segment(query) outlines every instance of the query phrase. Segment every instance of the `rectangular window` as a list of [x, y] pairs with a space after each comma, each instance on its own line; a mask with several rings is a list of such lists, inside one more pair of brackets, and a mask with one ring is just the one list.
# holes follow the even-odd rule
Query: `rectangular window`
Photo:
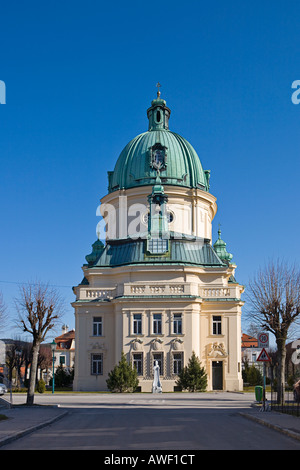
[[93, 320], [93, 336], [102, 336], [103, 332], [102, 317], [94, 317]]
[[142, 315], [140, 314], [134, 314], [133, 317], [133, 334], [142, 334]]
[[64, 365], [66, 362], [66, 357], [65, 356], [61, 356], [60, 355], [59, 360], [60, 365]]
[[173, 358], [173, 372], [176, 376], [177, 375], [181, 372], [183, 365], [183, 354], [181, 353], [174, 353]]
[[182, 334], [182, 314], [180, 313], [178, 314], [174, 314], [173, 319], [173, 334]]
[[103, 355], [101, 354], [92, 354], [91, 359], [91, 374], [94, 375], [103, 375]]
[[147, 243], [148, 243], [148, 251], [152, 254], [160, 254], [164, 253], [168, 251], [168, 240], [159, 238], [160, 239], [149, 239]]
[[133, 356], [133, 366], [136, 368], [138, 376], [143, 374], [143, 354], [141, 353], [134, 353]]
[[160, 375], [163, 375], [163, 353], [153, 353], [153, 366], [157, 365], [156, 364], [156, 360], [158, 363], [158, 364], [160, 371]]
[[213, 316], [213, 335], [220, 335], [222, 334], [222, 330], [221, 325], [222, 325], [221, 320], [221, 316]]
[[162, 332], [162, 315], [160, 314], [153, 314], [153, 334], [161, 334]]

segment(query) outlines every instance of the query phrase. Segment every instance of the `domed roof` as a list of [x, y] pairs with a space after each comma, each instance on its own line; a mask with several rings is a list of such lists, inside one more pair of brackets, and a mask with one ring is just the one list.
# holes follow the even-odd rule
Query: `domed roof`
[[166, 102], [160, 98], [160, 92], [158, 92], [158, 98], [152, 101], [151, 106], [147, 111], [149, 122], [149, 130], [137, 136], [128, 143], [121, 153], [117, 161], [113, 172], [108, 172], [109, 182], [109, 193], [116, 190], [148, 185], [154, 185], [158, 169], [160, 174], [161, 180], [164, 185], [172, 185], [193, 188], [198, 188], [207, 191], [209, 190], [209, 181], [210, 171], [204, 171], [199, 158], [195, 150], [189, 142], [181, 136], [169, 130], [168, 124], [170, 113], [170, 109], [166, 106]]

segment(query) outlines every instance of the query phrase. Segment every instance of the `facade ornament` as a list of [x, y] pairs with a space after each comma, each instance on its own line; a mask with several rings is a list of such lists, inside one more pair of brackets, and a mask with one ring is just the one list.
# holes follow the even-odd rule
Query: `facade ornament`
[[162, 349], [162, 347], [163, 341], [159, 338], [154, 338], [151, 343], [152, 343], [152, 346], [153, 350], [157, 351], [158, 350]]
[[172, 341], [172, 349], [175, 350], [181, 350], [182, 348], [183, 340], [182, 340], [179, 338], [174, 338]]
[[105, 344], [103, 343], [98, 342], [96, 341], [97, 342], [92, 342], [90, 346], [91, 349], [94, 350], [100, 350], [104, 351], [105, 349]]
[[137, 338], [136, 338], [131, 341], [132, 347], [135, 351], [139, 351], [142, 350], [143, 341], [141, 339]]
[[210, 343], [208, 346], [208, 357], [212, 358], [221, 357], [228, 357], [228, 355], [226, 352], [225, 348], [224, 343], [214, 342], [215, 343]]

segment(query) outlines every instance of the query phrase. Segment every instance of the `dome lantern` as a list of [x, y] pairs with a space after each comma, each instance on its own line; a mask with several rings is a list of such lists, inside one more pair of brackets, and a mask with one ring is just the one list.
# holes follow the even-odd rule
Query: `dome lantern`
[[[148, 130], [151, 131], [161, 129], [169, 130], [169, 119], [171, 111], [166, 105], [166, 101], [160, 98], [162, 92], [158, 91], [157, 94], [157, 98], [151, 102], [151, 107], [147, 110], [147, 114], [149, 121], [149, 126]], [[158, 82], [157, 86], [160, 87], [160, 85]]]

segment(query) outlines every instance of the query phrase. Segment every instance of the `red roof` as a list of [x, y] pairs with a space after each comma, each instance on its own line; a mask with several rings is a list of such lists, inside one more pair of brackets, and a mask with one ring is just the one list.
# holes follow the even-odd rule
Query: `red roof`
[[242, 334], [242, 348], [258, 348], [258, 340], [255, 338], [246, 334]]
[[57, 345], [56, 348], [56, 350], [63, 349], [70, 349], [72, 344], [72, 342], [75, 338], [75, 330], [71, 330], [55, 338], [55, 341]]

